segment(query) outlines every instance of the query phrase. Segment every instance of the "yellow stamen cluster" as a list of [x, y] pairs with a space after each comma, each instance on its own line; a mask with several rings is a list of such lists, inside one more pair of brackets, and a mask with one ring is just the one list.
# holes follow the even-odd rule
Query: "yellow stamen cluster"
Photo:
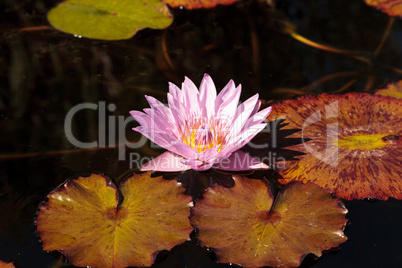
[[228, 135], [229, 129], [227, 124], [222, 120], [210, 119], [210, 120], [202, 118], [200, 119], [194, 118], [183, 122], [179, 129], [179, 134], [184, 143], [188, 145], [199, 152], [202, 152], [209, 149], [213, 148], [217, 148], [219, 153], [226, 145], [229, 139]]

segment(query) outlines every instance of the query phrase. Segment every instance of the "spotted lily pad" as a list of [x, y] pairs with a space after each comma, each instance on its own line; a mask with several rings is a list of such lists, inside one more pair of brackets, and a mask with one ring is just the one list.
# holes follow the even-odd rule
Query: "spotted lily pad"
[[383, 12], [391, 16], [402, 16], [402, 0], [364, 0], [366, 4], [375, 7], [379, 9]]
[[82, 177], [65, 183], [48, 195], [49, 200], [41, 206], [36, 223], [38, 232], [43, 245], [43, 249], [47, 251], [58, 250], [66, 256], [70, 263], [77, 266], [111, 267], [148, 266], [152, 265], [154, 254], [163, 249], [168, 249], [189, 239], [189, 235], [192, 230], [188, 217], [190, 212], [191, 198], [183, 194], [184, 190], [175, 180], [168, 181], [160, 177], [151, 178], [149, 173], [139, 175], [135, 174], [123, 182], [120, 187], [121, 197], [112, 182], [104, 176], [94, 174], [89, 177]]
[[402, 80], [398, 81], [399, 82], [389, 84], [386, 88], [377, 90], [375, 93], [376, 95], [387, 96], [402, 99]]
[[198, 201], [193, 209], [191, 221], [199, 230], [199, 239], [202, 246], [211, 247], [217, 252], [219, 262], [229, 262], [248, 267], [272, 266], [277, 267], [292, 267], [299, 266], [302, 259], [309, 252], [321, 257], [322, 250], [333, 248], [346, 241], [343, 229], [347, 221], [344, 215], [348, 212], [339, 201], [331, 196], [329, 192], [313, 184], [294, 183], [289, 185], [274, 199], [268, 186], [262, 181], [235, 176], [235, 187], [227, 188], [217, 185], [207, 190], [202, 200]]
[[172, 17], [166, 5], [160, 0], [134, 0], [126, 1], [104, 0], [100, 1], [96, 0], [68, 0], [61, 3], [49, 11], [47, 18], [52, 26], [61, 31], [80, 36], [97, 39], [112, 40], [129, 39], [138, 31], [144, 28], [162, 29], [168, 27], [172, 22]]
[[165, 2], [171, 6], [172, 7], [183, 7], [187, 9], [211, 8], [215, 7], [219, 4], [224, 5], [229, 5], [234, 3], [235, 2], [240, 1], [238, 0], [166, 0]]
[[401, 167], [402, 159], [402, 99], [381, 96], [362, 93], [349, 93], [344, 95], [330, 94], [323, 94], [316, 96], [306, 96], [293, 100], [289, 100], [273, 105], [273, 111], [268, 119], [280, 118], [285, 119], [284, 123], [288, 123], [283, 129], [303, 129], [288, 137], [307, 139], [304, 143], [287, 147], [287, 149], [299, 151], [306, 154], [294, 157], [299, 161], [287, 161], [281, 165], [286, 167], [278, 171], [284, 177], [279, 182], [286, 184], [292, 181], [312, 182], [333, 192], [335, 196], [349, 200], [353, 199], [372, 198], [386, 200], [390, 197], [402, 199], [402, 171]]

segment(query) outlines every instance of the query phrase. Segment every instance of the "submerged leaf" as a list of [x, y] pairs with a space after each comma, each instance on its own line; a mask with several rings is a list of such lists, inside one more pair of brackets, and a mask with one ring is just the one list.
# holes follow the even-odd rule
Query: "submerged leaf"
[[399, 82], [389, 84], [386, 88], [378, 90], [375, 93], [376, 95], [387, 96], [402, 99], [402, 80], [398, 81]]
[[366, 4], [375, 7], [379, 9], [390, 16], [402, 16], [402, 0], [364, 0]]
[[168, 27], [172, 21], [172, 17], [166, 5], [160, 0], [140, 0], [122, 1], [106, 0], [102, 1], [92, 0], [67, 0], [50, 10], [47, 17], [52, 26], [61, 31], [80, 36], [97, 39], [110, 40], [114, 40], [129, 39], [138, 31], [144, 28], [162, 29]]
[[297, 157], [298, 161], [288, 161], [284, 163], [285, 168], [278, 171], [284, 177], [279, 181], [284, 184], [294, 181], [312, 182], [333, 192], [335, 196], [350, 200], [356, 198], [375, 198], [385, 200], [390, 197], [402, 199], [402, 182], [401, 178], [402, 146], [401, 138], [402, 132], [402, 99], [381, 96], [362, 93], [349, 93], [344, 95], [328, 94], [323, 94], [316, 96], [306, 96], [293, 100], [287, 100], [279, 104], [274, 104], [271, 119], [283, 118], [287, 129], [299, 128], [303, 131], [294, 133], [290, 137], [295, 138], [312, 139], [301, 144], [287, 147], [287, 149], [296, 150], [306, 154]]
[[165, 2], [169, 5], [174, 8], [177, 7], [183, 7], [187, 9], [212, 8], [220, 4], [223, 5], [229, 5], [241, 0], [166, 0]]
[[190, 212], [191, 197], [183, 195], [184, 189], [175, 180], [168, 181], [160, 177], [151, 178], [150, 173], [140, 174], [135, 174], [121, 184], [120, 190], [124, 199], [119, 206], [118, 192], [110, 180], [100, 175], [93, 174], [89, 177], [82, 177], [66, 183], [48, 195], [49, 200], [40, 208], [37, 220], [37, 230], [43, 243], [43, 249], [47, 251], [58, 250], [65, 255], [72, 264], [79, 266], [111, 267], [148, 266], [152, 265], [154, 253], [164, 249], [168, 249], [189, 239], [189, 235], [192, 230], [188, 217]]
[[278, 267], [292, 267], [299, 266], [302, 259], [309, 252], [321, 257], [322, 250], [333, 248], [346, 241], [343, 229], [347, 221], [345, 217], [347, 210], [325, 190], [313, 184], [294, 183], [287, 186], [277, 197], [275, 202], [270, 190], [264, 182], [243, 177], [235, 176], [235, 187], [227, 188], [217, 185], [207, 190], [203, 200], [198, 201], [193, 209], [191, 221], [199, 230], [199, 238], [201, 245], [214, 248], [220, 262], [229, 262], [249, 267], [271, 266]]

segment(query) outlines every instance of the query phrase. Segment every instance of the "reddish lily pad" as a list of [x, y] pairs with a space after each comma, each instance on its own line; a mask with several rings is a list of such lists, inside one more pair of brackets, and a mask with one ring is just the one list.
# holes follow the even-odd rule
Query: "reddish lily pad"
[[278, 170], [283, 177], [279, 182], [286, 184], [292, 181], [312, 182], [333, 192], [335, 196], [349, 200], [353, 199], [372, 198], [386, 200], [390, 197], [402, 199], [402, 180], [400, 180], [402, 173], [401, 165], [402, 159], [402, 99], [381, 96], [362, 93], [349, 93], [344, 95], [328, 94], [323, 94], [316, 96], [306, 96], [293, 100], [287, 100], [279, 104], [273, 105], [273, 111], [267, 120], [281, 118], [285, 119], [284, 123], [289, 123], [283, 129], [303, 129], [288, 137], [312, 139], [301, 144], [285, 147], [288, 149], [302, 152], [306, 155], [296, 156], [299, 161], [287, 161], [281, 164], [286, 168]]
[[96, 0], [66, 0], [49, 11], [47, 18], [52, 26], [61, 31], [80, 36], [97, 39], [110, 40], [114, 40], [129, 39], [138, 31], [144, 28], [165, 29], [172, 23], [172, 17], [166, 5], [160, 0], [134, 0], [126, 1], [104, 0], [100, 1]]
[[376, 95], [387, 96], [402, 99], [402, 80], [398, 81], [399, 82], [389, 84], [386, 88], [378, 90], [375, 93]]
[[321, 257], [322, 250], [333, 248], [346, 241], [346, 237], [343, 233], [343, 229], [347, 221], [344, 215], [348, 212], [339, 201], [333, 198], [329, 192], [313, 184], [294, 183], [289, 185], [274, 199], [269, 188], [263, 181], [250, 179], [240, 176], [235, 176], [235, 187], [227, 188], [217, 185], [207, 190], [203, 199], [197, 202], [192, 211], [191, 221], [199, 230], [199, 239], [202, 246], [215, 248], [219, 262], [228, 262], [250, 267], [270, 266], [279, 267], [292, 267], [299, 266], [302, 259], [309, 252]]
[[375, 7], [379, 9], [390, 16], [402, 16], [402, 0], [364, 0], [366, 4]]
[[165, 2], [169, 5], [174, 8], [177, 7], [183, 7], [187, 9], [211, 8], [215, 7], [219, 4], [224, 5], [229, 5], [234, 3], [235, 2], [240, 1], [238, 0], [166, 0]]
[[151, 178], [150, 173], [140, 174], [135, 174], [123, 182], [120, 187], [120, 191], [124, 199], [119, 205], [119, 194], [112, 182], [103, 176], [94, 174], [89, 177], [82, 177], [65, 183], [48, 195], [48, 201], [41, 206], [36, 223], [38, 232], [43, 245], [43, 249], [47, 251], [57, 250], [64, 254], [71, 263], [78, 266], [113, 267], [142, 266], [152, 266], [154, 253], [164, 249], [170, 249], [174, 246], [187, 241], [192, 230], [188, 217], [190, 212], [191, 198], [183, 194], [184, 190], [175, 180], [168, 181], [160, 177]]
[[7, 263], [7, 262], [0, 261], [0, 268], [15, 268], [14, 264], [11, 262]]

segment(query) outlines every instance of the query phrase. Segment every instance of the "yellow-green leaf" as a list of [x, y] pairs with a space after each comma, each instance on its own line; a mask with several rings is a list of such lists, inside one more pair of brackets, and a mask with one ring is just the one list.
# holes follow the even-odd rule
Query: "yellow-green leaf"
[[172, 17], [166, 5], [161, 0], [124, 0], [120, 1], [110, 0], [105, 0], [101, 1], [95, 0], [68, 0], [61, 3], [47, 13], [47, 17], [52, 26], [61, 31], [80, 36], [97, 39], [114, 40], [129, 39], [138, 31], [144, 28], [162, 29], [168, 27], [172, 21]]
[[143, 266], [151, 266], [155, 252], [165, 249], [170, 250], [173, 246], [187, 241], [192, 230], [189, 220], [191, 197], [184, 195], [184, 189], [174, 180], [168, 181], [160, 177], [151, 178], [149, 173], [139, 175], [135, 174], [123, 182], [120, 187], [123, 201], [119, 205], [119, 194], [112, 182], [103, 176], [94, 174], [89, 177], [82, 177], [66, 183], [48, 195], [48, 200], [40, 209], [37, 220], [37, 230], [43, 243], [43, 249], [47, 251], [57, 250], [63, 253], [71, 263], [77, 266], [112, 267]]

